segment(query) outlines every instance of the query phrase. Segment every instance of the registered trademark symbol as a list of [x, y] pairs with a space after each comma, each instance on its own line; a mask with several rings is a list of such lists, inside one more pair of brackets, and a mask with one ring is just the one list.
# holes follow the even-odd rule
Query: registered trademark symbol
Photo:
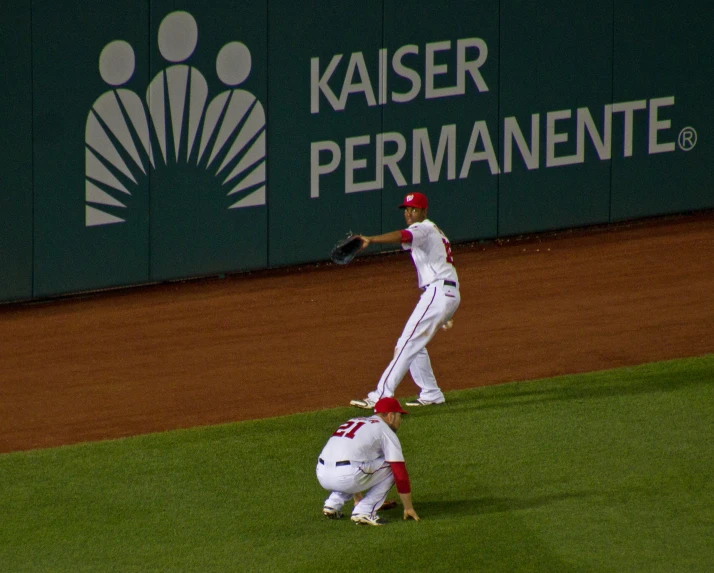
[[680, 148], [684, 151], [689, 151], [695, 147], [697, 142], [697, 133], [695, 129], [691, 127], [684, 127], [680, 132], [678, 138], [678, 144]]

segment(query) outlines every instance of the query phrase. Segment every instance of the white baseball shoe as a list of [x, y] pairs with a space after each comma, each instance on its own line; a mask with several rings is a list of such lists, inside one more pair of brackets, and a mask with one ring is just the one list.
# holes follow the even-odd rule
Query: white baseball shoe
[[322, 511], [323, 515], [329, 519], [340, 519], [343, 517], [343, 513], [336, 509], [332, 508], [328, 506], [324, 506]]
[[364, 525], [379, 526], [384, 525], [385, 522], [378, 516], [375, 516], [375, 518], [372, 518], [368, 515], [364, 514], [360, 515], [352, 515], [351, 520], [355, 523], [359, 525]]
[[370, 398], [366, 398], [362, 400], [351, 400], [350, 405], [360, 408], [369, 410], [373, 410], [375, 404], [376, 403], [369, 399]]
[[412, 401], [407, 401], [404, 406], [411, 407], [416, 407], [423, 406], [436, 405], [445, 403], [445, 400], [439, 401], [427, 401], [419, 398]]

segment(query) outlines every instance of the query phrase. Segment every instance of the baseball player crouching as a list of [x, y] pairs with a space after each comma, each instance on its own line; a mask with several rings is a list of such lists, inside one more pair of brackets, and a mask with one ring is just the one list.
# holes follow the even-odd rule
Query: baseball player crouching
[[316, 472], [320, 485], [331, 493], [324, 503], [323, 515], [331, 519], [338, 519], [343, 516], [342, 509], [345, 503], [354, 498], [355, 502], [351, 520], [357, 524], [378, 526], [384, 523], [376, 513], [385, 501], [389, 491], [395, 483], [404, 508], [403, 519], [420, 520], [412, 504], [411, 487], [400, 442], [396, 434], [401, 423], [402, 415], [407, 413], [394, 397], [385, 397], [376, 402], [373, 416], [352, 418], [337, 428], [319, 455]]

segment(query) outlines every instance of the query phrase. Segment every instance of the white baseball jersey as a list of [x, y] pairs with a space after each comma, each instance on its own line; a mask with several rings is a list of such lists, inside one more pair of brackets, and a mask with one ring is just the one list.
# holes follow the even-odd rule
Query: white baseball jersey
[[359, 417], [351, 419], [339, 427], [333, 434], [323, 449], [319, 457], [326, 462], [334, 463], [339, 461], [368, 462], [380, 459], [390, 462], [405, 462], [400, 442], [394, 431], [379, 416], [375, 415], [370, 417]]
[[410, 251], [417, 271], [419, 288], [422, 288], [438, 280], [448, 280], [458, 284], [458, 277], [453, 262], [450, 243], [445, 235], [432, 221], [426, 219], [411, 225], [407, 230], [412, 235], [412, 242], [402, 242], [402, 248]]

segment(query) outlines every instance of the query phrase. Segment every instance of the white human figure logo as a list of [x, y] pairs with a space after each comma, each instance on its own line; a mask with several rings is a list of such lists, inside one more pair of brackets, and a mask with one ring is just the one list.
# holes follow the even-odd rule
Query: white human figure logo
[[[119, 200], [121, 194], [132, 195], [120, 176], [138, 185], [133, 172], [123, 159], [127, 153], [145, 175], [149, 164], [156, 168], [149, 131], [152, 125], [164, 164], [168, 164], [169, 133], [173, 142], [175, 162], [189, 162], [201, 129], [200, 148], [196, 149], [195, 162], [197, 168], [207, 150], [205, 168], [224, 178], [221, 186], [229, 186], [228, 196], [241, 192], [242, 197], [227, 208], [231, 209], [266, 205], [266, 118], [263, 106], [252, 93], [237, 88], [250, 74], [252, 64], [250, 50], [240, 42], [228, 42], [219, 52], [216, 59], [216, 69], [219, 80], [231, 89], [218, 94], [207, 107], [208, 87], [205, 77], [197, 68], [183, 63], [193, 55], [198, 43], [198, 27], [193, 16], [186, 11], [173, 11], [163, 18], [158, 31], [158, 49], [163, 58], [174, 64], [156, 74], [146, 90], [146, 104], [131, 90], [118, 88], [131, 79], [135, 70], [135, 56], [132, 47], [123, 40], [112, 41], [102, 49], [99, 66], [101, 77], [112, 89], [99, 97], [88, 115], [85, 134], [86, 148], [86, 227], [124, 222], [123, 218], [100, 210], [94, 206], [127, 207]], [[134, 142], [138, 139], [146, 154], [140, 154]], [[221, 164], [214, 160], [223, 154]], [[189, 125], [183, 126], [185, 114]], [[185, 150], [180, 147], [185, 140]]]
[[[198, 159], [200, 161], [217, 128], [218, 132], [206, 167], [208, 168], [225, 145], [233, 138], [233, 142], [216, 173], [220, 174], [245, 149], [244, 155], [223, 181], [223, 185], [229, 184], [233, 187], [227, 194], [232, 195], [255, 185], [264, 184], [229, 207], [236, 208], [266, 204], [265, 184], [266, 174], [265, 158], [266, 152], [265, 128], [266, 122], [264, 108], [254, 95], [249, 92], [235, 88], [247, 78], [250, 73], [252, 64], [250, 52], [246, 46], [239, 42], [230, 42], [221, 49], [216, 60], [216, 69], [219, 79], [226, 85], [232, 88], [217, 95], [210, 103], [206, 112]], [[234, 181], [240, 176], [240, 181]]]
[[189, 159], [209, 90], [206, 81], [200, 70], [178, 62], [183, 62], [191, 56], [196, 48], [198, 37], [198, 28], [194, 17], [186, 11], [177, 11], [169, 14], [162, 20], [158, 33], [158, 45], [160, 53], [166, 60], [177, 64], [160, 71], [151, 82], [147, 90], [146, 99], [164, 161], [167, 162], [166, 103], [164, 95], [165, 85], [167, 89], [175, 156], [175, 160], [179, 162], [184, 110], [188, 94], [190, 103], [188, 133], [188, 143], [184, 160]]
[[[123, 203], [100, 187], [102, 185], [125, 194], [131, 194], [107, 166], [109, 164], [136, 184], [136, 180], [109, 135], [116, 139], [140, 169], [146, 174], [146, 169], [141, 159], [122, 111], [122, 106], [153, 167], [148, 123], [143, 104], [138, 95], [131, 90], [118, 88], [130, 80], [135, 70], [135, 58], [133, 48], [125, 41], [117, 40], [106, 45], [99, 56], [99, 71], [103, 80], [114, 89], [104, 93], [97, 99], [88, 115], [85, 130], [85, 198], [87, 203], [120, 207], [126, 207]], [[106, 213], [88, 204], [85, 208], [85, 221], [87, 226], [100, 225], [125, 221], [119, 217]]]

